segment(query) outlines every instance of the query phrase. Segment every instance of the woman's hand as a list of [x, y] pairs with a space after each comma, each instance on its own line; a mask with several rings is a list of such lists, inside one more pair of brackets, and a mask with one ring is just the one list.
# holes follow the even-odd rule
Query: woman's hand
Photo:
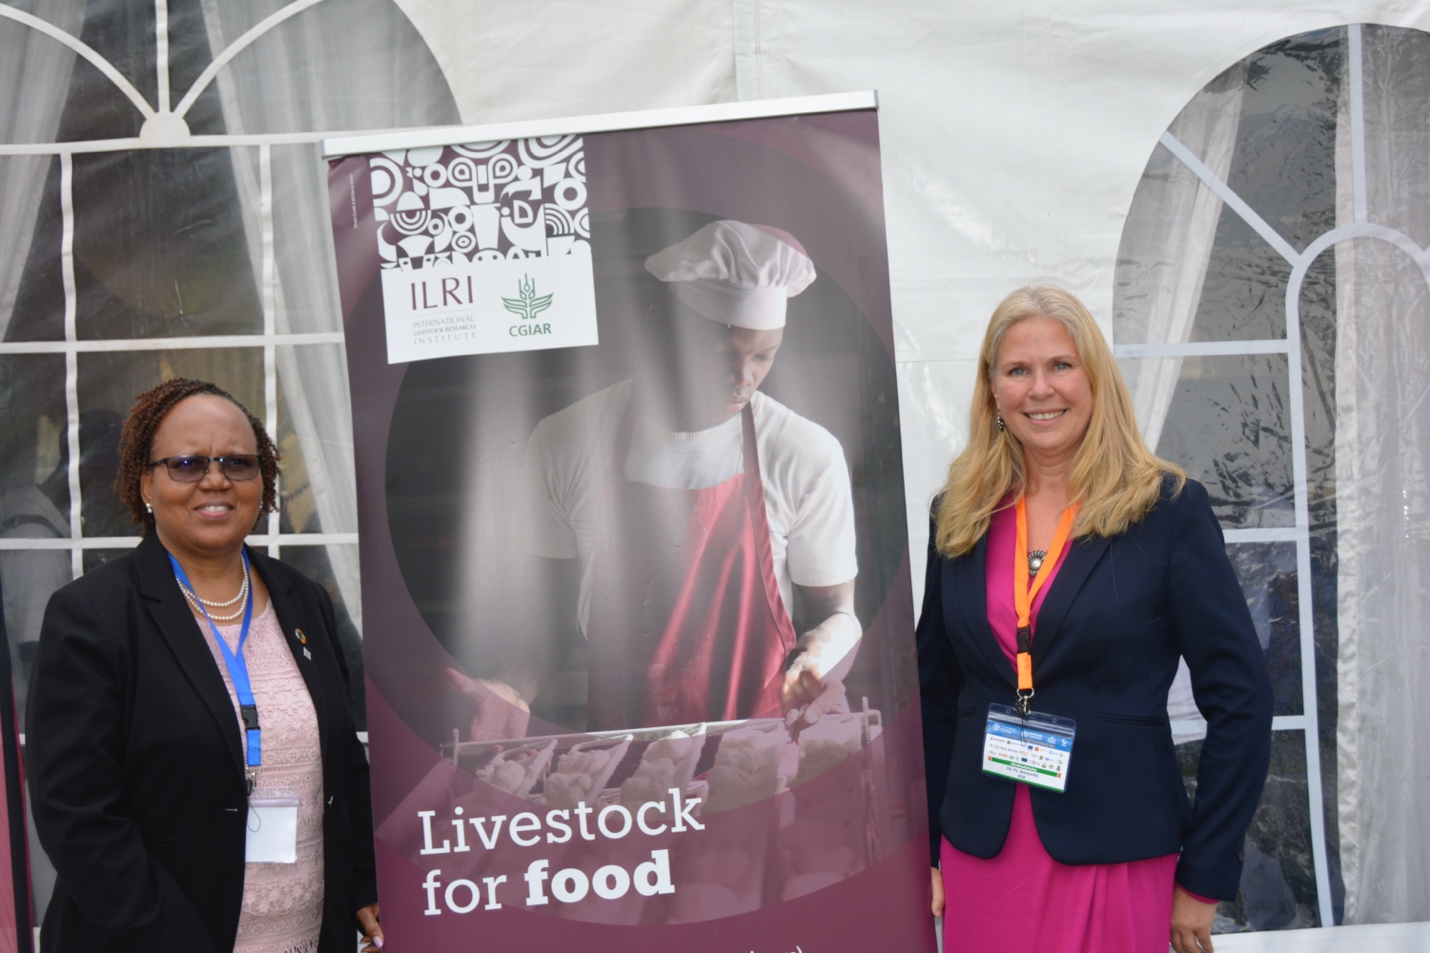
[[379, 904], [375, 902], [358, 910], [355, 915], [363, 934], [361, 942], [365, 944], [362, 949], [361, 953], [375, 953], [383, 948], [384, 937], [379, 921]]
[[1176, 953], [1213, 953], [1211, 932], [1217, 904], [1201, 902], [1187, 893], [1179, 886], [1175, 886], [1171, 923], [1171, 944]]
[[940, 918], [945, 914], [946, 898], [941, 873], [938, 867], [931, 867], [932, 885], [932, 894], [931, 911], [934, 918]]

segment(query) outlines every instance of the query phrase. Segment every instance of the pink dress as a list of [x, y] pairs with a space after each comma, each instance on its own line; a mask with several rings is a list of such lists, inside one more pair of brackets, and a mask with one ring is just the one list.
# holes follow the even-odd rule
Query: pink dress
[[[281, 630], [271, 602], [252, 622], [244, 653], [261, 722], [263, 759], [253, 796], [295, 795], [299, 798], [297, 860], [294, 864], [246, 863], [235, 953], [317, 953], [323, 906], [323, 778], [316, 716], [306, 685]], [[206, 631], [206, 640], [228, 689], [241, 730], [242, 725], [236, 693], [211, 629]], [[231, 650], [236, 647], [242, 623], [218, 626]]]
[[[943, 839], [940, 858], [947, 903], [943, 924], [944, 953], [1167, 953], [1177, 854], [1117, 864], [1069, 866], [1055, 861], [1046, 851], [1038, 835], [1027, 786], [1018, 783], [1008, 838], [1001, 852], [989, 860], [963, 853]], [[989, 623], [1012, 667], [1016, 656], [1016, 611], [1014, 606], [1012, 568], [1016, 543], [1014, 511], [1010, 507], [995, 514], [989, 532], [987, 559], [987, 599]], [[1035, 640], [1037, 613], [1065, 559], [1069, 545], [1031, 605]]]

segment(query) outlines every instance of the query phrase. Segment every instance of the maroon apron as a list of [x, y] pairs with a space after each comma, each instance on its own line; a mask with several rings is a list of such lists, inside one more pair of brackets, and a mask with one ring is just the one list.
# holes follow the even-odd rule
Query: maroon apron
[[623, 479], [632, 434], [632, 411], [625, 410], [613, 456], [612, 473], [595, 547], [587, 632], [591, 657], [588, 696], [589, 727], [593, 730], [655, 726], [778, 715], [785, 659], [797, 640], [775, 577], [752, 412], [747, 404], [742, 413], [744, 472], [714, 486], [697, 490], [662, 488]]

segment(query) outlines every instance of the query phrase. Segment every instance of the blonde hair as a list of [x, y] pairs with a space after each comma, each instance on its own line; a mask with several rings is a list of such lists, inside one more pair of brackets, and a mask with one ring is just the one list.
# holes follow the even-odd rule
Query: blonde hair
[[1155, 456], [1145, 445], [1137, 428], [1132, 402], [1111, 350], [1086, 307], [1068, 291], [1043, 284], [1016, 290], [1003, 299], [990, 319], [980, 354], [981, 370], [972, 401], [968, 444], [952, 462], [937, 508], [937, 550], [951, 558], [971, 551], [988, 530], [994, 510], [1007, 495], [1022, 492], [1025, 476], [1022, 447], [1010, 431], [999, 430], [991, 382], [998, 351], [1008, 330], [1020, 321], [1036, 317], [1055, 319], [1067, 329], [1090, 383], [1093, 406], [1087, 430], [1069, 468], [1069, 494], [1083, 503], [1073, 530], [1074, 536], [1113, 536], [1121, 533], [1152, 509], [1159, 497], [1164, 476], [1172, 476], [1178, 493], [1187, 479], [1182, 468]]

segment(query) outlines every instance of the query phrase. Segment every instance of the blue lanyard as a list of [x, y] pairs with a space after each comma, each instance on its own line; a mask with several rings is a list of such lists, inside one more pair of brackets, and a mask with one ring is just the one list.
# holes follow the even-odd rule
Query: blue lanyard
[[[209, 624], [226, 664], [240, 704], [240, 711], [247, 735], [247, 778], [248, 794], [252, 793], [256, 782], [257, 770], [261, 765], [261, 738], [256, 703], [252, 690], [246, 662], [242, 654], [251, 623], [254, 600], [251, 585], [245, 604], [245, 609], [236, 653], [230, 649], [201, 601], [199, 606]], [[169, 553], [169, 558], [178, 581], [197, 596], [196, 592], [178, 561]], [[246, 552], [241, 553], [246, 574], [251, 574]]]

